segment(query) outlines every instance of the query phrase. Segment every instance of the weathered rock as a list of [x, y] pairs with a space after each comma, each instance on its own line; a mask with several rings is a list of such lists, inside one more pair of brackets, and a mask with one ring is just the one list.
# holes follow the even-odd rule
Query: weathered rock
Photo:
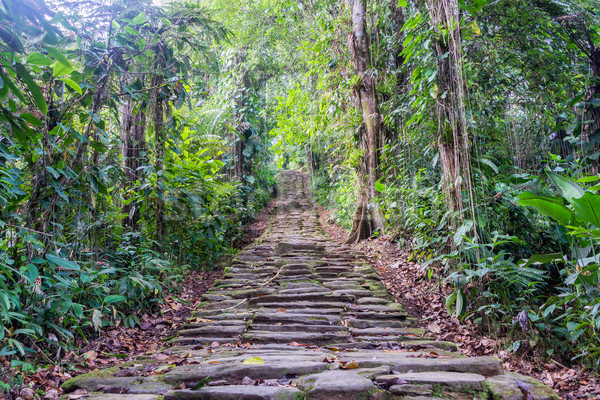
[[[529, 393], [536, 400], [557, 400], [558, 396], [554, 391], [540, 382], [530, 377], [512, 373], [506, 373], [506, 374], [494, 376], [487, 379], [487, 384], [492, 400], [523, 400]], [[524, 390], [526, 395], [523, 394]]]
[[418, 385], [425, 384], [429, 385], [438, 384], [443, 386], [447, 386], [457, 391], [473, 390], [477, 391], [481, 391], [485, 389], [485, 377], [479, 374], [450, 372], [418, 372], [416, 373], [410, 373], [391, 375], [385, 375], [377, 377], [376, 381], [380, 383], [390, 383], [393, 385], [403, 381], [409, 384]]
[[306, 391], [308, 398], [318, 400], [342, 399], [346, 400], [359, 399], [363, 399], [372, 390], [377, 389], [372, 381], [351, 370], [332, 370], [302, 378], [298, 382], [298, 387]]
[[102, 393], [100, 394], [92, 394], [88, 396], [83, 397], [83, 399], [88, 400], [162, 400], [162, 396], [158, 395], [144, 394], [116, 394]]
[[290, 387], [258, 386], [238, 385], [233, 385], [229, 386], [205, 387], [198, 390], [178, 390], [169, 392], [165, 395], [164, 400], [193, 400], [197, 399], [208, 400], [295, 400], [300, 392], [297, 388]]

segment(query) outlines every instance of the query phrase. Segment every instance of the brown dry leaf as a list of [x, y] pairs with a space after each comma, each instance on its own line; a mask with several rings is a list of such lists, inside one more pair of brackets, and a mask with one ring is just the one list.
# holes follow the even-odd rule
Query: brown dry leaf
[[95, 350], [92, 350], [88, 351], [82, 355], [88, 363], [92, 363], [96, 360], [98, 356], [98, 352], [95, 351]]
[[357, 362], [353, 361], [345, 363], [341, 365], [340, 364], [340, 369], [355, 369], [359, 368], [359, 364]]
[[435, 334], [437, 334], [441, 333], [441, 328], [436, 322], [432, 322], [427, 325], [427, 329], [431, 332]]

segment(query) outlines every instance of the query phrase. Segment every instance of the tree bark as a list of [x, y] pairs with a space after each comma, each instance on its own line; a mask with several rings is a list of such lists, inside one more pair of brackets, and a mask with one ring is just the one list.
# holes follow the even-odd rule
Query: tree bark
[[370, 46], [366, 23], [366, 0], [348, 0], [352, 16], [352, 31], [349, 36], [349, 48], [354, 62], [355, 72], [360, 78], [359, 84], [354, 89], [354, 95], [357, 107], [361, 111], [363, 122], [359, 128], [359, 149], [361, 153], [361, 166], [358, 171], [358, 178], [359, 192], [357, 206], [353, 221], [353, 227], [346, 243], [358, 242], [371, 236], [375, 230], [382, 227], [382, 219], [372, 200], [377, 196], [375, 188], [379, 163], [379, 151], [383, 122], [379, 109], [374, 77], [371, 69]]
[[442, 174], [442, 185], [447, 207], [453, 214], [451, 218], [454, 225], [463, 220], [463, 187], [471, 194], [469, 141], [466, 129], [465, 97], [464, 93], [465, 85], [462, 75], [462, 53], [458, 9], [458, 5], [455, 0], [433, 0], [428, 5], [429, 13], [433, 27], [438, 32], [440, 37], [434, 44], [434, 49], [437, 60], [438, 84], [438, 93], [435, 99], [436, 104], [435, 111], [438, 121], [437, 138]]
[[[165, 153], [165, 143], [164, 120], [166, 108], [168, 106], [162, 93], [162, 85], [166, 79], [161, 73], [157, 73], [152, 77], [151, 87], [155, 88], [152, 93], [152, 113], [155, 141], [155, 170], [157, 174], [156, 186], [155, 190], [157, 194], [156, 197], [155, 222], [155, 231], [157, 240], [161, 242], [164, 238], [165, 229], [164, 214], [164, 194], [160, 184], [164, 175], [159, 172], [164, 172], [164, 164], [163, 160]], [[166, 66], [166, 56], [163, 47], [159, 44], [155, 52], [157, 59], [156, 71], [160, 71]]]
[[[123, 129], [122, 134], [124, 165], [124, 171], [127, 179], [126, 184], [126, 188], [132, 189], [138, 180], [141, 180], [143, 175], [139, 168], [145, 164], [147, 148], [146, 143], [146, 127], [145, 114], [142, 110], [134, 111], [134, 102], [130, 101], [123, 106], [122, 113], [122, 125]], [[137, 229], [140, 214], [138, 208], [131, 202], [122, 206], [122, 213], [127, 215], [122, 221], [122, 226], [127, 226], [133, 229]]]

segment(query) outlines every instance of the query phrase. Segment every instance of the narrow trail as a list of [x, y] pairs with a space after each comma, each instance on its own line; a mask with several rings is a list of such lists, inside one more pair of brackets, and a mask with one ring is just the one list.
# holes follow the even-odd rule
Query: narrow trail
[[237, 255], [213, 289], [203, 296], [203, 301], [186, 326], [171, 342], [171, 346], [122, 365], [76, 377], [62, 385], [66, 393], [79, 389], [94, 392], [85, 399], [129, 400], [218, 399], [410, 399], [416, 400], [457, 399], [539, 400], [556, 398], [555, 393], [532, 378], [504, 372], [501, 361], [494, 357], [467, 358], [457, 353], [455, 344], [424, 337], [424, 333], [391, 297], [375, 272], [360, 254], [331, 240], [320, 228], [317, 212], [304, 190], [304, 176], [295, 170], [280, 173], [279, 184], [280, 193], [270, 227], [262, 237]]

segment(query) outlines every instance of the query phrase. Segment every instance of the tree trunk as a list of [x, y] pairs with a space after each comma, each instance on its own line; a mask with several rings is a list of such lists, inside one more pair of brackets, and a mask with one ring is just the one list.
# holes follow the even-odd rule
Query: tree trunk
[[[584, 119], [591, 122], [583, 128], [587, 139], [590, 140], [590, 136], [593, 136], [595, 144], [592, 147], [594, 152], [600, 151], [598, 144], [597, 145], [599, 138], [596, 136], [600, 135], [600, 104], [596, 103], [594, 104], [590, 101], [600, 101], [600, 48], [595, 47], [593, 43], [590, 43], [590, 65], [592, 72], [592, 84], [586, 98], [588, 105], [585, 111]], [[591, 174], [597, 174], [600, 166], [600, 157], [597, 157], [592, 167]]]
[[431, 22], [439, 37], [434, 44], [434, 49], [437, 59], [438, 85], [438, 93], [435, 98], [436, 104], [435, 111], [438, 122], [437, 137], [442, 173], [442, 185], [447, 207], [453, 213], [451, 219], [456, 226], [463, 218], [463, 187], [471, 194], [469, 143], [466, 128], [465, 97], [465, 85], [462, 74], [462, 55], [458, 8], [456, 0], [433, 0], [428, 5]]
[[360, 78], [359, 84], [354, 90], [354, 95], [357, 106], [362, 113], [363, 122], [359, 128], [359, 148], [361, 152], [361, 167], [358, 172], [359, 193], [357, 206], [353, 221], [353, 226], [347, 243], [357, 242], [371, 236], [375, 230], [382, 227], [382, 218], [372, 201], [376, 197], [375, 184], [377, 180], [377, 171], [379, 163], [379, 149], [383, 122], [379, 110], [374, 78], [371, 69], [370, 46], [366, 23], [366, 0], [348, 0], [352, 16], [352, 31], [349, 37], [349, 48], [353, 58], [356, 73]]
[[[164, 172], [164, 164], [163, 160], [165, 153], [165, 146], [164, 117], [167, 104], [165, 104], [165, 98], [162, 93], [162, 84], [164, 83], [165, 77], [160, 72], [152, 77], [151, 87], [153, 88], [152, 97], [152, 113], [155, 141], [155, 170], [157, 174], [156, 186], [155, 190], [157, 194], [156, 197], [155, 222], [155, 231], [157, 240], [161, 242], [164, 238], [165, 227], [164, 216], [164, 194], [161, 185], [164, 174], [159, 172]], [[166, 66], [166, 56], [163, 48], [159, 45], [155, 52], [157, 59], [156, 71], [160, 71]]]
[[[146, 128], [145, 113], [141, 110], [135, 111], [133, 102], [129, 101], [122, 109], [122, 125], [123, 129], [122, 133], [124, 166], [124, 171], [127, 179], [126, 184], [126, 188], [132, 189], [138, 180], [141, 180], [143, 175], [139, 168], [145, 164], [147, 148], [146, 147]], [[122, 221], [122, 226], [128, 226], [135, 230], [138, 228], [139, 215], [139, 209], [132, 201], [122, 206], [122, 213], [127, 215]]]

